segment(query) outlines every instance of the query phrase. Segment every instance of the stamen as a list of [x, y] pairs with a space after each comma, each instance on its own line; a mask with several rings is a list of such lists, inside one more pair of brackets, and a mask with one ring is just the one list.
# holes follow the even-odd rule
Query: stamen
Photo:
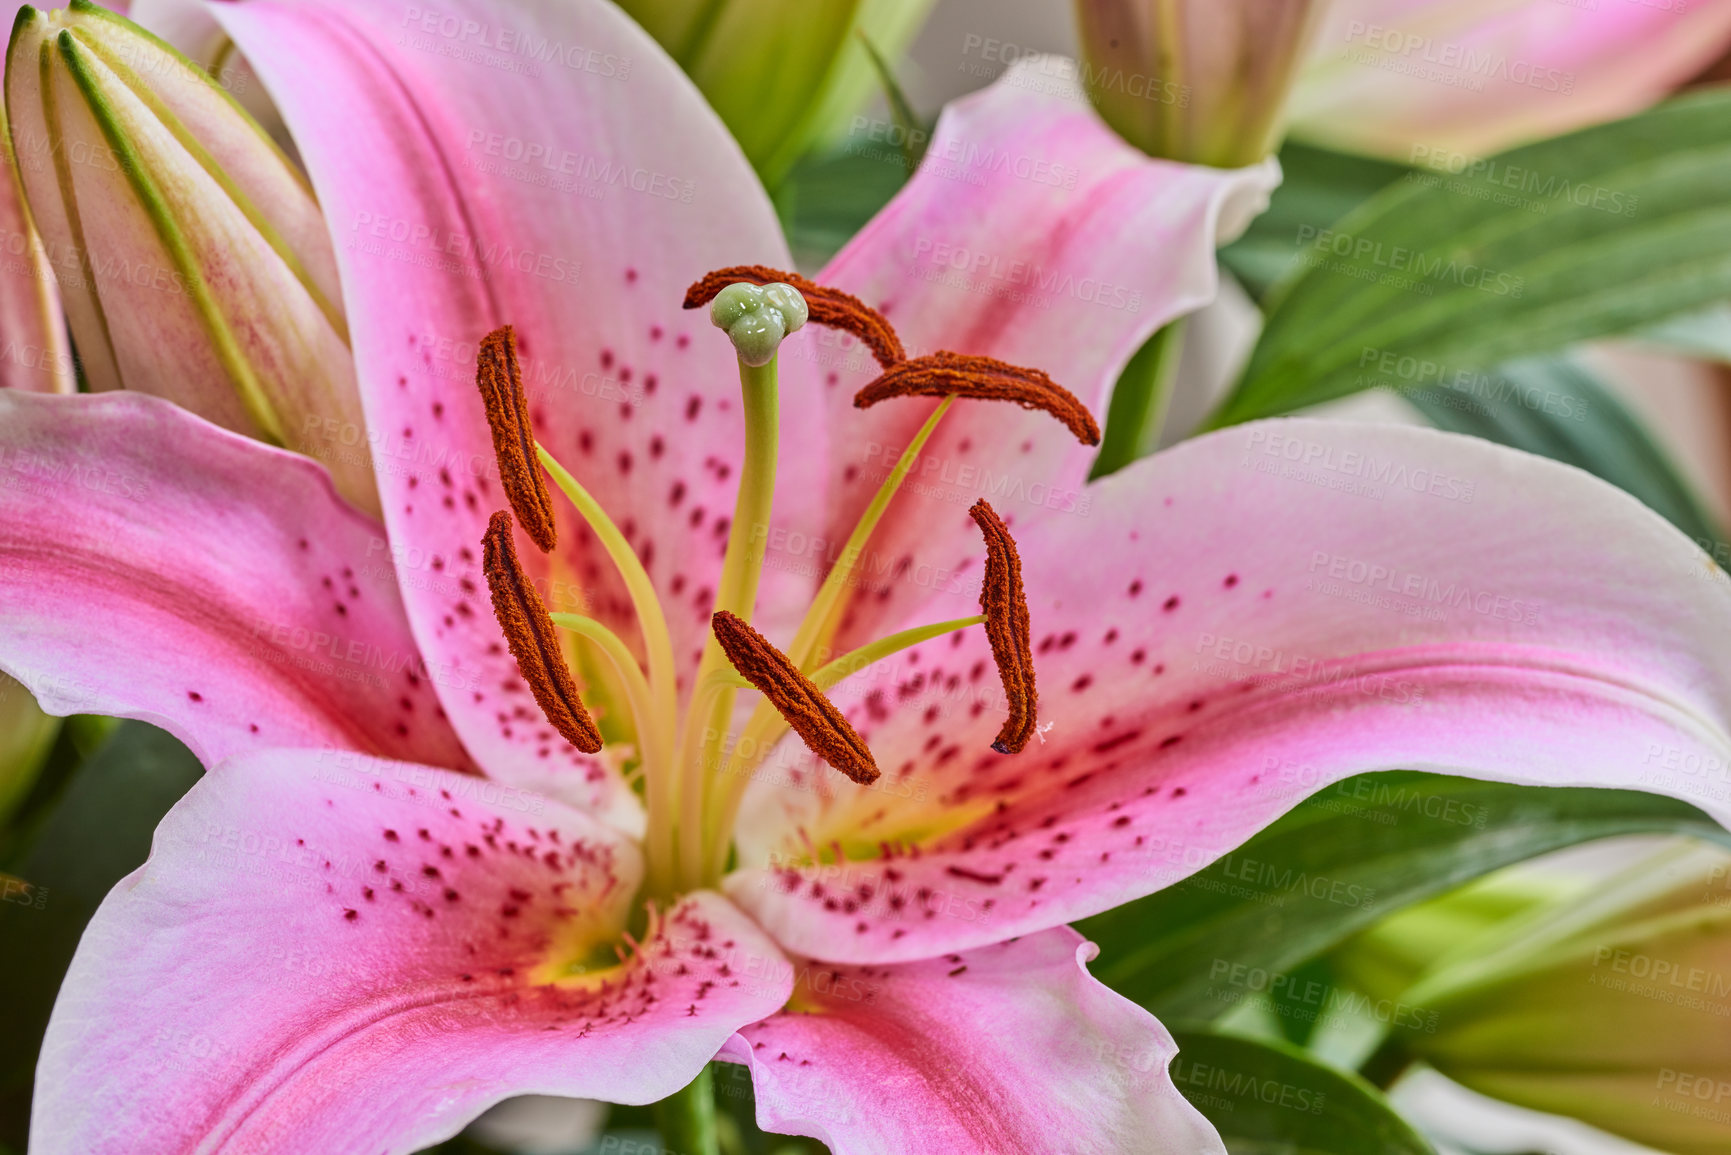
[[871, 784], [881, 775], [867, 745], [822, 691], [796, 668], [792, 662], [742, 619], [722, 610], [711, 619], [714, 634], [732, 665], [775, 706], [791, 727], [815, 753], [858, 784]]
[[783, 283], [793, 286], [805, 299], [809, 308], [811, 322], [850, 333], [866, 345], [882, 367], [887, 368], [906, 359], [906, 354], [899, 338], [887, 319], [855, 297], [840, 290], [819, 285], [797, 274], [754, 265], [725, 268], [709, 273], [689, 288], [683, 303], [685, 309], [694, 309], [707, 304], [730, 284], [743, 282], [761, 286]]
[[1045, 411], [1059, 420], [1085, 445], [1099, 445], [1101, 431], [1094, 417], [1075, 395], [1055, 382], [1041, 370], [1017, 366], [991, 358], [943, 351], [887, 366], [884, 373], [857, 393], [853, 404], [862, 410], [890, 398], [909, 396], [957, 396], [974, 399], [1012, 401], [1026, 408]]
[[1009, 706], [1009, 715], [991, 747], [1002, 754], [1020, 753], [1033, 735], [1036, 719], [1037, 697], [1031, 647], [1030, 620], [1021, 575], [1021, 565], [1015, 544], [1003, 521], [983, 498], [968, 511], [983, 532], [988, 553], [980, 601], [986, 620], [987, 633]]
[[510, 514], [502, 510], [493, 514], [483, 541], [483, 566], [491, 592], [494, 610], [518, 666], [549, 722], [578, 750], [592, 755], [602, 748], [601, 735], [581, 701], [574, 682], [562, 658], [551, 619], [518, 560], [514, 544]]
[[477, 385], [483, 398], [505, 493], [522, 526], [543, 552], [551, 551], [557, 543], [552, 502], [536, 463], [535, 443], [515, 349], [513, 329], [508, 325], [490, 332], [481, 342], [477, 365]]

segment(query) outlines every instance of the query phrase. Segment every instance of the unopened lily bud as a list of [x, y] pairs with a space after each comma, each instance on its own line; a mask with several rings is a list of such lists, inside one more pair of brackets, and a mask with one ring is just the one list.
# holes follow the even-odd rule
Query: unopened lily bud
[[128, 388], [157, 393], [227, 428], [321, 459], [351, 502], [376, 513], [378, 507], [331, 242], [312, 190], [271, 140], [208, 74], [165, 43], [105, 9], [77, 0], [69, 8], [49, 13], [21, 8], [6, 55], [6, 104], [13, 149], [27, 200], [60, 288], [79, 364], [92, 390]]
[[1259, 162], [1277, 147], [1287, 95], [1325, 4], [1322, 0], [1077, 0], [1085, 88], [1102, 117], [1124, 138], [1152, 156], [1222, 167], [1239, 167]]
[[861, 104], [881, 86], [861, 37], [892, 60], [919, 29], [934, 0], [785, 0], [767, 5], [755, 0], [621, 0], [621, 6], [669, 52], [708, 99], [766, 183], [773, 188], [803, 153], [817, 143], [846, 131]]
[[[1402, 991], [1372, 990], [1406, 1009], [1393, 1026], [1392, 1042], [1401, 1052], [1482, 1093], [1530, 1108], [1565, 1115], [1677, 1155], [1706, 1155], [1731, 1150], [1731, 1049], [1725, 1045], [1731, 1016], [1731, 856], [1716, 848], [1682, 842], [1590, 888], [1538, 904], [1480, 933], [1462, 936]], [[1420, 908], [1396, 916], [1367, 938], [1407, 936], [1435, 912]], [[1349, 958], [1363, 943], [1344, 951], [1348, 975], [1355, 970]]]

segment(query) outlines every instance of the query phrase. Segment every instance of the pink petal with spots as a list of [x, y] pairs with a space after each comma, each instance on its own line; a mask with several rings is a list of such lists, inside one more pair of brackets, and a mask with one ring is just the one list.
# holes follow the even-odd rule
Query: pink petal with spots
[[[911, 182], [818, 276], [885, 310], [913, 355], [942, 349], [985, 355], [1044, 370], [1085, 402], [1103, 423], [1111, 387], [1130, 356], [1160, 325], [1211, 302], [1217, 287], [1215, 246], [1233, 238], [1263, 206], [1281, 174], [1274, 162], [1235, 171], [1151, 159], [1124, 142], [1100, 121], [1057, 58], [1040, 58], [1015, 66], [996, 85], [951, 104], [943, 113], [924, 163]], [[1001, 403], [961, 402], [934, 435], [908, 495], [893, 505], [871, 544], [866, 579], [847, 633], [850, 641], [865, 641], [935, 592], [924, 575], [972, 552], [977, 531], [941, 532], [931, 529], [933, 509], [962, 511], [983, 494], [1006, 516], [1084, 503], [1083, 485], [1097, 451], [1084, 447], [1048, 416]], [[928, 400], [894, 400], [864, 412], [852, 408], [851, 396], [879, 371], [866, 351], [815, 332], [806, 342], [828, 371], [835, 502], [830, 535], [839, 543], [935, 404]]]
[[[585, 813], [488, 782], [415, 765], [301, 751], [270, 751], [226, 764], [195, 786], [158, 827], [150, 860], [110, 893], [86, 931], [55, 1007], [38, 1068], [31, 1149], [47, 1155], [285, 1151], [408, 1153], [449, 1137], [495, 1101], [529, 1092], [641, 1104], [687, 1084], [734, 1031], [783, 1005], [792, 983], [787, 965], [750, 922], [712, 892], [688, 895], [626, 964], [611, 951], [641, 873], [636, 846]], [[554, 983], [542, 970], [555, 959], [590, 970]]]
[[[1674, 795], [1722, 819], [1730, 812], [1707, 768], [1731, 762], [1731, 669], [1720, 641], [1731, 628], [1731, 580], [1675, 529], [1624, 493], [1572, 468], [1464, 437], [1416, 429], [1295, 420], [1259, 423], [1181, 444], [1099, 484], [1088, 517], [1054, 513], [1015, 524], [1030, 603], [1043, 734], [1019, 756], [989, 750], [1004, 707], [982, 630], [928, 644], [855, 688], [848, 708], [885, 773], [870, 790], [806, 770], [795, 788], [756, 792], [746, 860], [761, 867], [729, 879], [729, 892], [791, 950], [860, 962], [920, 958], [1056, 925], [1161, 889], [1215, 860], [1317, 789], [1356, 773], [1404, 767], [1531, 784], [1634, 788]], [[811, 845], [842, 847], [848, 867], [806, 868]]]
[[133, 393], [57, 397], [0, 391], [0, 663], [54, 714], [95, 713], [140, 718], [176, 733], [207, 766], [237, 753], [283, 743], [404, 756], [459, 769], [471, 765], [432, 691], [433, 676], [464, 677], [464, 670], [430, 671], [415, 645], [398, 596], [382, 528], [338, 498], [324, 469], [305, 459], [225, 432], [164, 401]]
[[791, 1008], [740, 1030], [720, 1056], [747, 1064], [756, 1096], [758, 1121], [765, 1130], [818, 1137], [837, 1155], [893, 1155], [913, 1151], [1024, 1153], [1225, 1155], [1218, 1135], [1175, 1088], [1166, 1068], [1178, 1049], [1164, 1027], [1144, 1010], [1091, 978], [1085, 967], [1097, 950], [1067, 927], [928, 961], [874, 967], [798, 962], [799, 978]]
[[[752, 171], [702, 98], [645, 33], [603, 0], [544, 3], [459, 0], [422, 11], [387, 2], [297, 3], [266, 1], [211, 8], [265, 81], [295, 135], [334, 234], [382, 498], [412, 623], [430, 660], [482, 668], [476, 688], [441, 688], [458, 731], [492, 776], [517, 782], [546, 781], [546, 767], [591, 768], [543, 722], [502, 642], [478, 563], [488, 515], [506, 506], [474, 378], [477, 341], [500, 323], [516, 326], [537, 436], [599, 500], [635, 546], [663, 596], [681, 660], [694, 657], [706, 633], [744, 448], [735, 353], [702, 312], [680, 309], [686, 286], [711, 269], [738, 263], [789, 263], [775, 215]], [[559, 496], [561, 545], [552, 559], [525, 551], [551, 609], [598, 616], [636, 645], [639, 631], [610, 562]], [[780, 518], [813, 529], [823, 500], [821, 396], [797, 362], [783, 367]], [[765, 587], [765, 605], [783, 605], [812, 578], [781, 569]]]
[[1326, 15], [1312, 56], [1293, 94], [1294, 132], [1338, 147], [1387, 155], [1402, 162], [1459, 170], [1481, 157], [1512, 146], [1640, 111], [1714, 62], [1731, 44], [1731, 1], [1563, 4], [1548, 0], [1338, 0]]

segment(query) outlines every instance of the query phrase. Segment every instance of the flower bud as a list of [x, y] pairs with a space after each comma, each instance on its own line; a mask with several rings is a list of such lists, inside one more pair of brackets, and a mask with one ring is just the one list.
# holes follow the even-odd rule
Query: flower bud
[[76, 0], [68, 9], [49, 13], [20, 8], [7, 53], [5, 98], [13, 150], [27, 201], [59, 283], [78, 362], [91, 389], [131, 388], [163, 396], [222, 426], [323, 460], [348, 500], [374, 513], [378, 508], [331, 242], [312, 190], [263, 131], [205, 72], [165, 43], [88, 0]]
[[1277, 147], [1287, 95], [1325, 4], [1320, 0], [1077, 0], [1085, 88], [1102, 117], [1124, 138], [1151, 155], [1185, 162], [1237, 168], [1258, 162]]
[[[1694, 843], [1679, 843], [1591, 888], [1575, 888], [1568, 897], [1541, 902], [1480, 932], [1456, 936], [1454, 948], [1435, 960], [1402, 992], [1371, 990], [1423, 1011], [1395, 1029], [1393, 1045], [1469, 1088], [1518, 1105], [1572, 1117], [1677, 1155], [1706, 1155], [1731, 1150], [1731, 927], [1731, 854]], [[1390, 919], [1365, 939], [1426, 937], [1421, 924], [1439, 915], [1460, 925], [1459, 913], [1428, 904]], [[1367, 943], [1363, 940], [1342, 953], [1343, 969], [1362, 987], [1365, 972], [1351, 961]]]
[[879, 83], [859, 33], [888, 57], [899, 54], [918, 29], [934, 0], [814, 0], [769, 4], [756, 0], [620, 0], [621, 7], [662, 44], [703, 92], [766, 183], [773, 189], [800, 156], [819, 141], [838, 132]]

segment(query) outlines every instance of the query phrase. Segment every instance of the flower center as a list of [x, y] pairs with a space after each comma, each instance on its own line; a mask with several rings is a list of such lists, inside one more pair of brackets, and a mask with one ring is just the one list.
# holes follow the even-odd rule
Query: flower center
[[[580, 751], [600, 751], [601, 738], [562, 656], [556, 630], [570, 630], [595, 644], [611, 665], [632, 714], [647, 822], [645, 901], [662, 905], [683, 892], [714, 885], [727, 867], [735, 820], [754, 771], [790, 729], [820, 758], [861, 786], [879, 777], [870, 749], [825, 694], [835, 684], [885, 657], [956, 630], [984, 624], [1009, 703], [1009, 715], [992, 748], [1017, 754], [1034, 732], [1037, 698], [1019, 560], [1007, 527], [983, 499], [969, 511], [985, 536], [987, 561], [979, 615], [916, 627], [871, 642], [827, 663], [820, 661], [836, 636], [865, 546], [941, 420], [960, 398], [1007, 401], [1051, 413], [1085, 444], [1098, 444], [1099, 428], [1082, 403], [1039, 371], [948, 352], [909, 359], [888, 320], [855, 298], [792, 275], [751, 265], [715, 271], [690, 288], [685, 308], [707, 306], [738, 352], [746, 440], [744, 461], [707, 640], [686, 702], [677, 693], [674, 654], [664, 612], [649, 577], [625, 537], [579, 481], [534, 440], [509, 326], [492, 333], [482, 342], [477, 371], [507, 498], [528, 537], [545, 552], [557, 546], [557, 533], [544, 471], [585, 520], [620, 573], [635, 611], [646, 663], [609, 626], [580, 614], [547, 613], [516, 555], [510, 513], [496, 512], [484, 539], [485, 566], [495, 611], [521, 672], [551, 724]], [[942, 398], [867, 507], [784, 653], [750, 625], [769, 536], [778, 442], [777, 350], [781, 341], [808, 321], [853, 333], [872, 350], [885, 372], [854, 399], [860, 409], [903, 395]], [[763, 698], [734, 735], [734, 697], [741, 688], [757, 689]]]

